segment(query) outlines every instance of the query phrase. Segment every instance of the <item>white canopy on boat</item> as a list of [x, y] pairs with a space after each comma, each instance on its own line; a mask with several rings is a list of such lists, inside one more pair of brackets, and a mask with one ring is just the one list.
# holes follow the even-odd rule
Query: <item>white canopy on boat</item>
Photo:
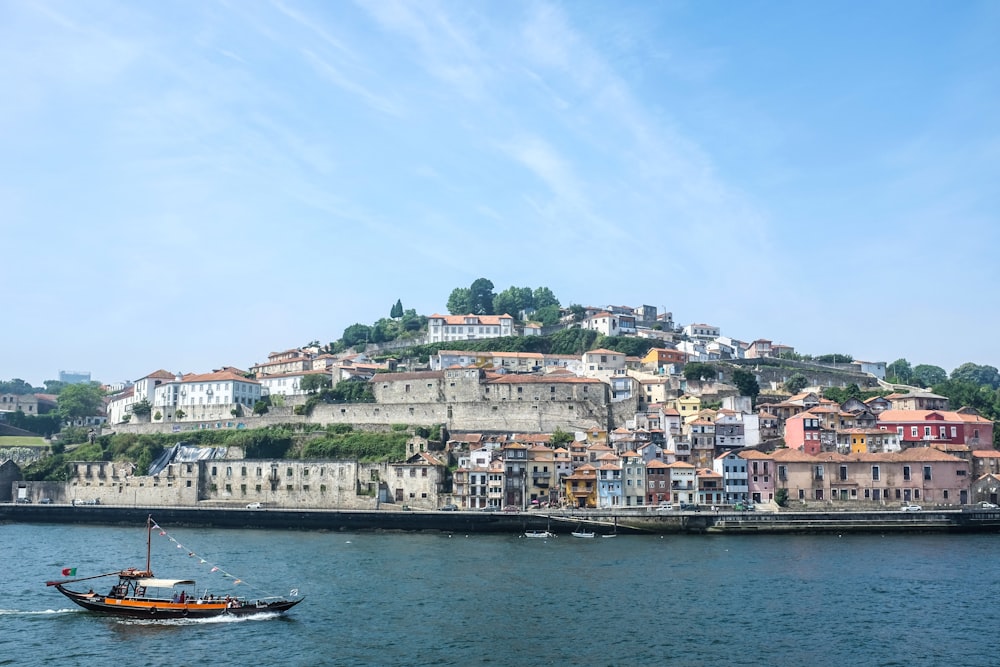
[[136, 580], [136, 584], [140, 586], [158, 588], [171, 588], [178, 585], [195, 585], [196, 581], [192, 580], [156, 579], [158, 578], [146, 578]]

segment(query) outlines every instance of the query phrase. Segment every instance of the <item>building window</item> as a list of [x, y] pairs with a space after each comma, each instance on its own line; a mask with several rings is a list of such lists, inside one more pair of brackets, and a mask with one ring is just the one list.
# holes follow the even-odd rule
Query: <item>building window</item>
[[880, 467], [876, 465], [872, 465], [872, 470], [871, 477], [874, 482], [880, 480]]
[[908, 464], [903, 467], [903, 481], [911, 481], [911, 468]]
[[931, 481], [932, 477], [931, 476], [931, 466], [928, 465], [923, 467], [923, 477], [924, 481]]

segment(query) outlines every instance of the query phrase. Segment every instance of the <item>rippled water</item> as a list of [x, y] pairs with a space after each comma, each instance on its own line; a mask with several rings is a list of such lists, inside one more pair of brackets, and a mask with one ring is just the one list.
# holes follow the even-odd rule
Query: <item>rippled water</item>
[[183, 548], [154, 535], [154, 571], [160, 577], [193, 577], [222, 595], [232, 590], [218, 574], [210, 574], [188, 551], [248, 582], [242, 592], [255, 596], [297, 589], [307, 599], [287, 615], [215, 620], [152, 621], [103, 618], [78, 609], [43, 581], [59, 578], [61, 567], [78, 567], [77, 577], [145, 563], [145, 528], [32, 525], [0, 525], [0, 665], [195, 665], [474, 665], [995, 665], [992, 641], [1000, 616], [995, 600], [1000, 583], [999, 536], [696, 536], [529, 540], [513, 537], [424, 534], [277, 532], [165, 527]]

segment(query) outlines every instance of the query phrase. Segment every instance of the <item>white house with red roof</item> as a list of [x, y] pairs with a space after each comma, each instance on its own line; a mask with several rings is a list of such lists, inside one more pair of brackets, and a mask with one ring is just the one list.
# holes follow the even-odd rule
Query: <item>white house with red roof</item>
[[477, 340], [510, 336], [514, 335], [514, 318], [508, 314], [496, 315], [476, 315], [471, 313], [464, 315], [443, 315], [435, 314], [428, 317], [428, 343], [464, 340]]
[[165, 420], [174, 419], [177, 410], [182, 410], [185, 418], [192, 420], [230, 418], [232, 410], [239, 406], [250, 408], [261, 398], [262, 392], [261, 385], [258, 381], [241, 376], [229, 370], [224, 370], [203, 374], [188, 374], [163, 383], [155, 387], [152, 405], [162, 412]]

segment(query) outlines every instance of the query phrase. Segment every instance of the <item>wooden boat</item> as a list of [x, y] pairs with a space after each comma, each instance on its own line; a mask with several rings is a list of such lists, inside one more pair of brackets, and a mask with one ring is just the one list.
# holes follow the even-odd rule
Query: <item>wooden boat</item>
[[[234, 616], [245, 616], [262, 613], [284, 613], [302, 601], [303, 597], [291, 599], [268, 597], [253, 599], [237, 596], [218, 596], [205, 594], [201, 597], [188, 597], [184, 588], [179, 595], [170, 591], [188, 586], [195, 591], [195, 581], [190, 579], [162, 579], [154, 577], [150, 565], [151, 537], [154, 523], [151, 515], [147, 520], [147, 556], [145, 569], [132, 568], [93, 576], [46, 582], [79, 606], [94, 612], [120, 616], [157, 619], [204, 618], [227, 615]], [[95, 593], [93, 589], [83, 592], [67, 588], [68, 584], [116, 576], [117, 581], [106, 594]], [[293, 589], [292, 596], [298, 595]]]

